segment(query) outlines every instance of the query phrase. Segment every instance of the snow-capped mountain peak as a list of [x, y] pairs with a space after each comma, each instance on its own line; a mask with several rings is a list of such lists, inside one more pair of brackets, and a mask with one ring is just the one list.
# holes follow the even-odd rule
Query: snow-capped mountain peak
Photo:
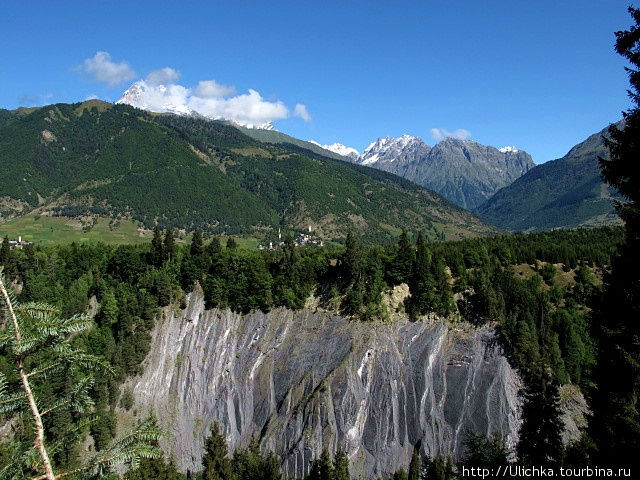
[[349, 147], [337, 142], [329, 145], [323, 145], [313, 140], [309, 140], [309, 142], [322, 148], [338, 154], [345, 157], [349, 158], [353, 160], [359, 158], [360, 154], [355, 148]]
[[405, 134], [400, 137], [396, 138], [391, 137], [379, 138], [368, 146], [360, 157], [359, 162], [364, 165], [371, 165], [379, 162], [384, 163], [389, 163], [396, 162], [405, 163], [427, 154], [430, 148], [423, 140], [418, 137]]
[[162, 85], [157, 86], [154, 91], [167, 101], [162, 102], [158, 105], [151, 105], [144, 99], [153, 94], [148, 87], [146, 81], [138, 81], [126, 90], [121, 98], [114, 103], [119, 104], [127, 104], [145, 110], [161, 113], [171, 113], [181, 115], [190, 115], [194, 113], [190, 108], [183, 104], [171, 101], [173, 95], [168, 91], [166, 86]]
[[498, 149], [498, 150], [503, 153], [518, 153], [519, 151], [518, 149], [513, 146], [507, 146], [503, 147]]
[[275, 130], [272, 122], [268, 122], [257, 124], [246, 122], [241, 122], [234, 119], [219, 115], [207, 114], [190, 107], [186, 105], [195, 106], [188, 102], [189, 90], [179, 85], [172, 84], [164, 85], [149, 84], [144, 79], [136, 82], [124, 92], [122, 97], [114, 103], [119, 104], [126, 104], [144, 110], [160, 113], [170, 113], [180, 115], [198, 116], [212, 120], [217, 120], [226, 121], [232, 124], [252, 129]]

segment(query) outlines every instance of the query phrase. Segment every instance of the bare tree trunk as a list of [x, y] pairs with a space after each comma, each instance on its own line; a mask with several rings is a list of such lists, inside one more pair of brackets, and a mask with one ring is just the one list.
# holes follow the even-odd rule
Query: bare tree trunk
[[[41, 416], [39, 411], [26, 374], [23, 365], [21, 356], [16, 356], [15, 360], [19, 371], [19, 375], [33, 416], [36, 428], [36, 437], [34, 441], [34, 445], [39, 451], [45, 473], [44, 477], [48, 480], [55, 480], [55, 475], [46, 449], [44, 443], [44, 428]], [[14, 327], [15, 336], [18, 344], [20, 343], [21, 335], [17, 319], [7, 292], [1, 278], [0, 279], [0, 291], [3, 300], [7, 308], [8, 313]]]

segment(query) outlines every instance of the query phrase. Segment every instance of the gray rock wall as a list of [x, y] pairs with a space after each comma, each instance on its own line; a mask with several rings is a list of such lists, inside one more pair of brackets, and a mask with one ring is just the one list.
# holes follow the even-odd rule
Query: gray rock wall
[[391, 324], [351, 322], [328, 312], [275, 310], [266, 314], [259, 312], [244, 316], [223, 310], [205, 310], [202, 295], [198, 290], [189, 296], [185, 311], [164, 310], [154, 332], [150, 354], [145, 361], [145, 374], [128, 382], [134, 394], [136, 416], [153, 412], [168, 433], [163, 445], [183, 470], [199, 471], [203, 442], [212, 421], [218, 421], [226, 434], [230, 449], [247, 445], [252, 435], [259, 435], [263, 449], [272, 449], [282, 458], [285, 477], [306, 474], [310, 462], [325, 447], [333, 450], [342, 445], [350, 459], [352, 476], [374, 478], [408, 465], [415, 444], [426, 454], [461, 454], [467, 430], [488, 434], [498, 429], [511, 444], [515, 442], [519, 424], [517, 395], [519, 379], [506, 360], [491, 328], [454, 327], [438, 322], [395, 322]]

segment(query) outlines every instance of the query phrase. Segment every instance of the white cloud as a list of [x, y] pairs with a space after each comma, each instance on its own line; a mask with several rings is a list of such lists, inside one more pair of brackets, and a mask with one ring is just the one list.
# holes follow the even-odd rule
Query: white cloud
[[109, 52], [99, 51], [93, 57], [85, 59], [79, 70], [87, 74], [91, 75], [94, 81], [105, 83], [112, 88], [125, 81], [129, 81], [135, 78], [135, 72], [129, 64], [124, 61], [117, 63], [112, 61]]
[[99, 99], [100, 98], [96, 95], [94, 94], [90, 94], [86, 96], [84, 100], [86, 101]]
[[431, 128], [431, 135], [434, 140], [439, 141], [449, 137], [461, 140], [465, 140], [471, 136], [471, 132], [465, 129], [458, 129], [454, 131], [449, 131], [445, 129], [435, 128]]
[[311, 116], [308, 111], [306, 105], [302, 104], [296, 104], [294, 110], [294, 115], [297, 116], [301, 118], [306, 122], [312, 121], [311, 120]]
[[287, 107], [280, 101], [266, 101], [262, 97], [256, 90], [249, 89], [248, 93], [226, 98], [201, 97], [192, 92], [189, 96], [186, 104], [188, 108], [210, 118], [217, 119], [228, 119], [244, 125], [258, 126], [270, 123], [275, 120], [286, 118], [290, 115]]
[[201, 98], [222, 98], [230, 96], [234, 94], [236, 90], [235, 87], [219, 84], [214, 80], [204, 80], [200, 81], [194, 90], [194, 95]]
[[304, 104], [298, 104], [294, 107], [293, 115], [283, 102], [278, 100], [273, 101], [265, 100], [257, 90], [249, 89], [247, 93], [235, 95], [235, 87], [221, 84], [213, 80], [204, 80], [199, 82], [195, 88], [189, 88], [175, 83], [179, 76], [176, 70], [167, 67], [150, 73], [145, 80], [139, 80], [126, 91], [124, 95], [117, 103], [124, 103], [155, 112], [167, 112], [183, 114], [195, 112], [212, 119], [227, 119], [250, 127], [269, 127], [273, 121], [294, 116], [310, 121], [311, 117]]
[[176, 70], [169, 67], [165, 67], [158, 70], [153, 71], [147, 75], [146, 80], [147, 83], [153, 85], [172, 84], [176, 82], [180, 77], [180, 73]]

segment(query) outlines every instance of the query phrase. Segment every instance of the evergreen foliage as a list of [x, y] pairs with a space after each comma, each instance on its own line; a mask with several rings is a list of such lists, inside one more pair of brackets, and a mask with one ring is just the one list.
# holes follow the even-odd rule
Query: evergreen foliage
[[228, 457], [228, 448], [225, 439], [220, 430], [218, 423], [214, 422], [211, 427], [211, 434], [205, 439], [204, 453], [202, 461], [203, 468], [202, 477], [203, 480], [231, 480], [234, 478], [232, 468], [231, 461]]
[[419, 480], [421, 477], [421, 466], [422, 462], [421, 462], [419, 453], [415, 448], [410, 462], [408, 473], [408, 480]]
[[349, 461], [347, 456], [343, 449], [339, 447], [335, 455], [333, 463], [333, 480], [350, 480], [349, 465]]
[[[393, 175], [321, 156], [290, 146], [258, 143], [230, 125], [205, 119], [168, 115], [156, 115], [125, 105], [106, 105], [102, 109], [86, 104], [57, 104], [34, 109], [24, 115], [11, 115], [8, 122], [0, 121], [0, 195], [24, 202], [28, 212], [38, 206], [37, 197], [45, 200], [55, 215], [76, 217], [97, 216], [133, 219], [148, 228], [200, 230], [216, 234], [264, 234], [281, 226], [304, 228], [309, 218], [326, 229], [324, 237], [343, 238], [349, 228], [359, 227], [369, 238], [390, 239], [389, 229], [412, 228], [416, 224], [437, 239], [436, 221], [449, 234], [475, 235], [492, 232], [492, 228], [464, 210], [452, 206], [435, 194]], [[15, 210], [6, 213], [24, 215], [27, 211]]]
[[597, 449], [593, 456], [601, 465], [630, 466], [635, 472], [639, 467], [638, 452], [640, 448], [640, 217], [640, 167], [638, 161], [640, 154], [640, 56], [640, 10], [629, 6], [629, 11], [635, 24], [627, 30], [616, 32], [615, 50], [632, 64], [627, 70], [630, 82], [629, 94], [634, 106], [624, 114], [623, 126], [611, 126], [608, 132], [610, 137], [606, 142], [610, 155], [610, 160], [600, 159], [604, 181], [618, 189], [625, 201], [617, 205], [618, 212], [625, 224], [625, 241], [621, 248], [620, 255], [613, 263], [602, 306], [596, 317], [596, 334], [599, 342], [598, 351], [598, 364], [594, 378], [596, 384], [592, 404], [594, 413], [590, 431]]
[[311, 464], [308, 476], [307, 475], [306, 480], [332, 480], [333, 478], [334, 468], [328, 451], [325, 447], [322, 452], [320, 457], [313, 460]]
[[454, 480], [456, 477], [454, 470], [454, 465], [450, 457], [438, 456], [433, 459], [425, 458], [423, 469], [425, 475], [423, 479], [432, 480]]
[[[135, 468], [141, 458], [156, 458], [160, 451], [151, 444], [159, 438], [160, 433], [149, 420], [145, 422], [119, 440], [106, 446], [98, 445], [99, 452], [81, 465], [69, 464], [68, 448], [84, 437], [88, 427], [97, 421], [91, 417], [95, 403], [89, 392], [94, 383], [94, 376], [98, 371], [111, 372], [111, 368], [102, 358], [86, 353], [72, 342], [72, 337], [91, 328], [94, 324], [88, 316], [79, 314], [65, 319], [55, 307], [42, 303], [19, 304], [0, 279], [1, 309], [5, 323], [0, 336], [0, 347], [14, 364], [11, 376], [0, 371], [0, 412], [4, 414], [18, 413], [22, 421], [32, 429], [31, 444], [14, 441], [12, 458], [0, 472], [0, 478], [22, 478], [26, 476], [51, 480], [65, 476], [91, 472], [102, 473], [120, 463], [129, 463]], [[67, 467], [67, 472], [55, 474], [55, 458]], [[51, 384], [61, 379], [57, 388]]]
[[[467, 452], [462, 462], [461, 466], [469, 469], [474, 468], [487, 468], [496, 473], [500, 467], [504, 469], [509, 463], [508, 452], [503, 439], [500, 433], [494, 432], [488, 439], [482, 435], [474, 433], [469, 433], [468, 437], [465, 441], [465, 447]], [[464, 478], [473, 478], [471, 477], [461, 477]], [[510, 478], [505, 475], [504, 478]]]
[[246, 449], [238, 449], [234, 452], [232, 462], [232, 467], [234, 474], [236, 480], [281, 480], [280, 465], [278, 457], [271, 451], [266, 457], [261, 453], [258, 440], [254, 437], [249, 445]]

